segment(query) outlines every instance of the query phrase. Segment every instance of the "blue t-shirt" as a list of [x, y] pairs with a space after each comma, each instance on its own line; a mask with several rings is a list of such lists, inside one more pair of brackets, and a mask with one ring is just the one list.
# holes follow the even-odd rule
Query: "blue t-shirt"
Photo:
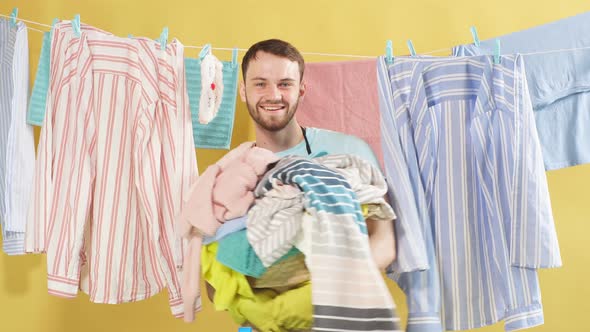
[[[378, 161], [374, 153], [368, 144], [360, 138], [342, 133], [324, 129], [309, 127], [306, 130], [306, 136], [311, 149], [311, 154], [309, 157], [313, 158], [325, 154], [333, 155], [336, 154], [350, 154], [361, 158], [369, 162], [379, 169], [381, 169]], [[300, 143], [293, 147], [276, 153], [280, 158], [288, 155], [308, 156], [304, 139]]]

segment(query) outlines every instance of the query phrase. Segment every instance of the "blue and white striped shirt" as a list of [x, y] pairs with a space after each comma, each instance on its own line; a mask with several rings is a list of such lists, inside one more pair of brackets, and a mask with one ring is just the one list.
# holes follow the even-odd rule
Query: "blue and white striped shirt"
[[26, 224], [26, 219], [35, 161], [34, 138], [33, 129], [26, 124], [26, 113], [28, 93], [28, 45], [27, 30], [24, 23], [20, 22], [13, 28], [8, 20], [0, 19], [0, 146], [0, 215], [4, 252], [9, 255], [24, 254], [24, 239]]
[[[506, 330], [530, 327], [543, 322], [536, 268], [557, 266], [561, 263], [541, 155], [521, 56], [502, 57], [501, 65], [494, 65], [490, 56], [445, 59], [419, 58], [397, 58], [390, 70], [394, 104], [393, 113], [400, 141], [405, 143], [406, 163], [413, 143], [419, 166], [419, 178], [410, 170], [415, 190], [422, 185], [433, 237], [440, 282], [442, 325], [445, 329], [458, 330], [476, 328], [504, 319]], [[424, 282], [427, 292], [420, 294], [419, 283], [409, 285], [410, 299], [428, 304], [426, 297], [435, 286], [427, 273]]]
[[14, 91], [13, 78], [12, 74], [13, 66], [14, 46], [16, 38], [16, 29], [12, 28], [9, 21], [2, 18], [0, 21], [0, 42], [1, 46], [0, 59], [0, 164], [0, 220], [2, 229], [3, 241], [3, 249], [8, 254], [12, 254], [22, 250], [18, 249], [22, 247], [24, 237], [10, 231], [6, 222], [6, 204], [5, 200], [6, 190], [6, 173], [8, 136], [12, 117], [12, 99]]
[[35, 160], [35, 151], [34, 132], [32, 126], [28, 125], [26, 121], [29, 86], [29, 64], [28, 31], [24, 23], [18, 21], [16, 29], [16, 35], [14, 50], [12, 74], [14, 87], [11, 108], [11, 123], [7, 141], [5, 198], [6, 208], [5, 220], [6, 230], [10, 232], [15, 240], [13, 250], [9, 250], [5, 245], [6, 251], [12, 254], [24, 254], [24, 237], [28, 211], [33, 183]]

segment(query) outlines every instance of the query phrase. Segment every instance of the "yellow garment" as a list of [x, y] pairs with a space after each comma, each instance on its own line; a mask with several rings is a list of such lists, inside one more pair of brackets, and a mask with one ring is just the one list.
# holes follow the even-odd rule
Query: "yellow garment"
[[362, 204], [361, 207], [363, 217], [366, 219], [369, 213], [369, 204]]
[[311, 303], [311, 282], [305, 282], [298, 287], [282, 293], [278, 295], [274, 290], [268, 289], [255, 291], [255, 299], [245, 299], [238, 301], [235, 309], [239, 315], [247, 318], [248, 322], [252, 324], [259, 332], [286, 332], [296, 330], [307, 330], [312, 327], [313, 319], [313, 307]]
[[254, 299], [254, 294], [245, 276], [233, 270], [218, 262], [216, 258], [218, 243], [215, 242], [203, 247], [201, 254], [202, 273], [204, 278], [216, 291], [213, 299], [214, 303], [215, 309], [220, 311], [230, 309], [239, 298], [245, 298]]
[[201, 258], [204, 279], [215, 289], [214, 306], [216, 310], [228, 310], [234, 321], [239, 324], [249, 322], [261, 332], [280, 332], [301, 329], [309, 329], [312, 324], [311, 283], [306, 282], [295, 288], [281, 294], [269, 289], [263, 289], [253, 292], [245, 276], [223, 265], [215, 259], [217, 251], [217, 243], [213, 243], [203, 247]]

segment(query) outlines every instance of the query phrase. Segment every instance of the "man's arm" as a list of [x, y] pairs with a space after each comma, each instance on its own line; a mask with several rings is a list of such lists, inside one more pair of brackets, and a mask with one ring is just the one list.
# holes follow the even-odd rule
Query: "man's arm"
[[[369, 217], [366, 221], [369, 237], [369, 242], [372, 255], [375, 262], [380, 270], [384, 270], [386, 268], [394, 261], [397, 256], [393, 221], [372, 220]], [[372, 149], [365, 141], [358, 139], [359, 144], [355, 146], [356, 155], [368, 162], [378, 169], [382, 173], [383, 173], [378, 160]], [[389, 198], [385, 194], [384, 198], [386, 202], [389, 202]]]
[[370, 249], [374, 260], [379, 269], [382, 270], [386, 269], [396, 258], [396, 246], [394, 232], [394, 221], [376, 220], [367, 219], [366, 223], [368, 231]]

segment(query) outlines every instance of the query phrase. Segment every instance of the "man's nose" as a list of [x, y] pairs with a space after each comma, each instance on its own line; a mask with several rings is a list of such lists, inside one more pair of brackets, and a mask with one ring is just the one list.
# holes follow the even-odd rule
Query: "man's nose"
[[273, 86], [271, 85], [267, 94], [267, 98], [270, 100], [275, 101], [281, 101], [282, 97], [280, 90], [277, 86]]

